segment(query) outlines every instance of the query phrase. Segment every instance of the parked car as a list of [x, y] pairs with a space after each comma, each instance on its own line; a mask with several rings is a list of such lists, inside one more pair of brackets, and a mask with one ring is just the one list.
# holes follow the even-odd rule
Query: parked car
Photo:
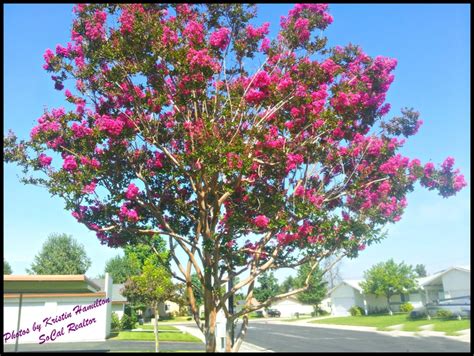
[[275, 309], [268, 309], [267, 311], [267, 315], [270, 317], [279, 317], [281, 316], [281, 312], [279, 310]]

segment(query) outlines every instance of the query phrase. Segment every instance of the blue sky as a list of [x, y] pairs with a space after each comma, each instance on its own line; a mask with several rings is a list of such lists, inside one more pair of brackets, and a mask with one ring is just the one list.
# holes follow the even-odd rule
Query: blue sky
[[[440, 163], [448, 156], [453, 155], [469, 186], [453, 198], [445, 199], [418, 186], [415, 191], [407, 196], [408, 206], [401, 221], [388, 227], [388, 238], [377, 245], [369, 246], [356, 260], [344, 260], [340, 268], [343, 278], [361, 278], [365, 270], [374, 264], [391, 258], [411, 264], [425, 264], [429, 273], [454, 265], [470, 265], [470, 30], [470, 5], [356, 5], [338, 4], [329, 6], [335, 22], [326, 30], [330, 45], [358, 44], [371, 56], [381, 55], [396, 58], [398, 62], [393, 83], [387, 97], [392, 107], [390, 116], [398, 115], [403, 106], [413, 107], [420, 111], [424, 124], [417, 135], [408, 140], [401, 153], [424, 162]], [[55, 90], [49, 74], [42, 69], [44, 51], [59, 44], [65, 45], [69, 40], [72, 21], [72, 5], [4, 5], [4, 135], [10, 128], [21, 138], [27, 138], [32, 127], [45, 108], [64, 106], [63, 94]], [[55, 232], [71, 234], [84, 245], [93, 264], [86, 274], [92, 277], [103, 272], [106, 260], [122, 252], [100, 245], [93, 233], [75, 221], [59, 198], [52, 198], [44, 188], [22, 185], [18, 180], [19, 168], [4, 164], [4, 253], [15, 274], [24, 274], [49, 234]], [[259, 5], [258, 22], [271, 22], [271, 35], [276, 34], [281, 14], [285, 15], [292, 6], [287, 4]], [[282, 271], [276, 274], [281, 279], [292, 272]]]

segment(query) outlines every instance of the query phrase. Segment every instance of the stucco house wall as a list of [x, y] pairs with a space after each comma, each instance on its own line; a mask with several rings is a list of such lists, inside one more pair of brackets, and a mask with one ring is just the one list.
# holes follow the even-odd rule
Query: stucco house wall
[[453, 298], [465, 296], [470, 296], [470, 272], [454, 269], [449, 271], [442, 276], [442, 280], [444, 292], [444, 298]]
[[281, 314], [281, 317], [293, 317], [296, 313], [303, 314], [311, 314], [313, 311], [313, 306], [311, 305], [304, 304], [300, 302], [295, 298], [290, 297], [286, 298], [277, 301], [271, 304], [270, 308], [273, 309], [279, 310]]

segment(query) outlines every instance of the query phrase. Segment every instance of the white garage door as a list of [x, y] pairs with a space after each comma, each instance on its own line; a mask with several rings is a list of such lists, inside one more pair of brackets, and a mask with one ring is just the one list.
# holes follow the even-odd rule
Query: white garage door
[[338, 298], [333, 298], [332, 301], [332, 314], [338, 316], [346, 316], [350, 315], [349, 309], [356, 304], [354, 298], [347, 297], [345, 298], [340, 297]]

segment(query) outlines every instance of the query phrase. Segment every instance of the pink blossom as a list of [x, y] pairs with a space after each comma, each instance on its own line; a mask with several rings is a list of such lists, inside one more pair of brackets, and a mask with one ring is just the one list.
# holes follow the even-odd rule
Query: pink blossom
[[210, 39], [210, 43], [211, 45], [220, 49], [223, 50], [227, 47], [230, 41], [230, 31], [228, 28], [222, 27], [216, 31], [211, 34]]
[[467, 186], [467, 184], [464, 178], [464, 175], [458, 175], [454, 178], [454, 182], [453, 186], [455, 190], [456, 191], [460, 191], [462, 188]]
[[47, 156], [44, 154], [40, 154], [39, 159], [40, 164], [42, 167], [49, 166], [51, 164], [52, 160], [52, 158]]
[[265, 53], [269, 50], [271, 42], [270, 41], [266, 36], [262, 41], [260, 48], [261, 51]]
[[83, 193], [92, 194], [94, 191], [97, 185], [95, 181], [92, 181], [91, 183], [85, 186], [84, 187], [82, 190]]
[[103, 115], [96, 119], [96, 123], [98, 127], [101, 131], [104, 131], [113, 136], [117, 136], [121, 133], [124, 126], [124, 125], [123, 121], [119, 120], [115, 120], [110, 117], [111, 116], [105, 115]]
[[73, 155], [69, 155], [65, 157], [63, 165], [63, 169], [67, 171], [72, 171], [76, 169], [77, 169], [78, 166], [74, 156]]
[[257, 227], [261, 228], [265, 228], [267, 227], [270, 220], [269, 218], [268, 218], [264, 215], [259, 215], [254, 218], [253, 222]]
[[249, 38], [257, 38], [259, 39], [263, 37], [269, 33], [269, 28], [270, 24], [271, 23], [267, 22], [262, 25], [262, 26], [258, 28], [254, 28], [251, 24], [246, 27], [246, 33]]
[[139, 193], [140, 192], [139, 189], [135, 184], [131, 183], [128, 187], [125, 195], [127, 199], [132, 200], [136, 198], [136, 197]]
[[298, 18], [295, 23], [294, 26], [299, 40], [303, 42], [308, 40], [310, 36], [309, 25], [309, 20], [305, 18]]
[[424, 168], [424, 172], [425, 176], [427, 176], [429, 177], [434, 170], [434, 164], [430, 162], [429, 162], [425, 164]]
[[270, 83], [270, 78], [267, 72], [265, 71], [258, 71], [260, 72], [256, 73], [254, 78], [253, 85], [256, 87], [260, 88], [267, 87]]
[[300, 154], [293, 154], [289, 153], [288, 155], [287, 153], [286, 171], [288, 172], [296, 168], [299, 164], [303, 163], [304, 157]]
[[187, 37], [192, 41], [197, 43], [201, 43], [203, 42], [204, 34], [204, 29], [202, 24], [198, 22], [191, 20], [186, 26], [183, 32], [183, 34]]
[[453, 157], [447, 157], [443, 163], [442, 162], [442, 166], [443, 170], [448, 171], [453, 167], [455, 161]]
[[255, 103], [256, 104], [260, 103], [264, 98], [265, 100], [266, 95], [264, 92], [257, 90], [252, 88], [252, 89], [249, 90], [245, 96], [245, 100], [249, 103], [253, 104]]

